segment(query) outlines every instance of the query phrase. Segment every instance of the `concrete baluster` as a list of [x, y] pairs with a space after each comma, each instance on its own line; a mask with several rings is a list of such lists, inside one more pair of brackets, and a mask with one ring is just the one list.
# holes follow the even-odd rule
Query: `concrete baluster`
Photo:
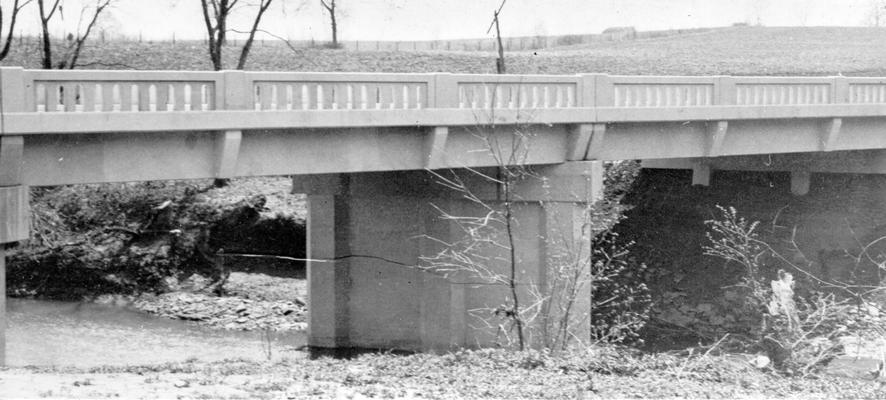
[[349, 109], [353, 109], [354, 103], [354, 96], [353, 85], [348, 83], [347, 87], [347, 91], [346, 108]]
[[94, 84], [94, 91], [92, 91], [93, 95], [91, 96], [94, 109], [95, 112], [100, 112], [104, 111], [104, 103], [103, 94], [104, 92], [102, 84]]
[[119, 112], [122, 108], [122, 99], [120, 89], [120, 85], [116, 83], [112, 85], [112, 98], [111, 111]]
[[423, 107], [423, 95], [422, 86], [418, 84], [415, 88], [416, 105], [416, 109], [422, 109]]
[[576, 106], [575, 95], [575, 88], [571, 85], [567, 87], [566, 92], [566, 107], [574, 107]]
[[[140, 106], [139, 102], [140, 94], [140, 87], [136, 84], [130, 84], [130, 95], [129, 99], [130, 111], [135, 112], [140, 111]], [[201, 89], [206, 85], [202, 85]], [[202, 102], [200, 102], [202, 108]], [[202, 97], [202, 91], [201, 94]]]
[[140, 102], [139, 111], [153, 111], [154, 91], [154, 86], [150, 84], [146, 85], [142, 85], [139, 90], [139, 98]]

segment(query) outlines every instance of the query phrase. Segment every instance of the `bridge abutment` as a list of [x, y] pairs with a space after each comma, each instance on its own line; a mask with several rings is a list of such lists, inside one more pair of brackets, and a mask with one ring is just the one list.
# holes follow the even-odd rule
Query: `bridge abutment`
[[[462, 238], [462, 230], [450, 219], [441, 217], [443, 213], [459, 217], [484, 216], [488, 211], [485, 206], [501, 206], [501, 186], [467, 171], [457, 171], [470, 191], [485, 204], [463, 199], [463, 194], [439, 184], [433, 173], [424, 171], [299, 176], [293, 179], [294, 191], [308, 194], [308, 234], [309, 346], [330, 348], [360, 347], [428, 351], [443, 351], [463, 347], [482, 347], [505, 341], [496, 324], [503, 323], [491, 312], [509, 301], [510, 291], [507, 286], [466, 270], [446, 270], [426, 260]], [[586, 203], [601, 196], [603, 168], [599, 162], [570, 162], [556, 166], [535, 168], [542, 179], [527, 179], [513, 185], [513, 229], [519, 300], [525, 305], [535, 303], [534, 292], [543, 293], [553, 285], [548, 266], [568, 248], [588, 252], [587, 238]], [[587, 312], [590, 293], [582, 293], [577, 300], [576, 318]], [[508, 265], [500, 261], [490, 261], [488, 267], [505, 277]], [[493, 258], [502, 255], [488, 249], [485, 254]]]
[[[25, 185], [0, 187], [0, 246], [27, 239], [29, 234], [29, 223], [30, 217], [28, 204], [29, 192]], [[6, 345], [6, 274], [5, 249], [0, 247], [0, 366], [5, 365]]]

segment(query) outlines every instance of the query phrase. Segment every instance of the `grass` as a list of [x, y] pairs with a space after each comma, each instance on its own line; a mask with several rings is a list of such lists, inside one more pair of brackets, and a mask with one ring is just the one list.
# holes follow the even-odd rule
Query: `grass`
[[[508, 53], [508, 71], [512, 73], [567, 74], [582, 73], [696, 75], [849, 75], [868, 76], [886, 75], [886, 28], [841, 28], [837, 27], [793, 28], [737, 27], [704, 33], [622, 42], [603, 42], [530, 51]], [[488, 52], [466, 52], [452, 51], [418, 52], [352, 51], [317, 48], [293, 51], [278, 43], [254, 47], [247, 70], [292, 71], [495, 73], [495, 54]], [[206, 48], [198, 42], [171, 43], [91, 42], [82, 59], [91, 68], [176, 70], [211, 70]], [[38, 45], [34, 40], [15, 44], [10, 55], [2, 64], [39, 68]], [[225, 54], [227, 66], [234, 65], [236, 48], [228, 47]]]

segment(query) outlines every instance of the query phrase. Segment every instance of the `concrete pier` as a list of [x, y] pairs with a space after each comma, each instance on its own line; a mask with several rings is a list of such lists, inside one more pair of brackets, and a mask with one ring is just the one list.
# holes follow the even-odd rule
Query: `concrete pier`
[[[459, 194], [436, 183], [432, 174], [424, 171], [411, 171], [294, 177], [294, 191], [308, 193], [308, 234], [309, 324], [309, 345], [319, 347], [355, 347], [445, 351], [453, 348], [484, 346], [502, 340], [494, 326], [485, 327], [482, 320], [489, 316], [472, 310], [490, 310], [501, 305], [510, 296], [507, 287], [490, 283], [468, 273], [441, 274], [423, 267], [421, 257], [432, 256], [441, 249], [438, 241], [451, 242], [460, 239], [461, 232], [449, 221], [441, 219], [438, 208], [454, 215], [481, 216], [486, 212], [481, 205], [459, 198]], [[544, 179], [524, 181], [514, 187], [516, 232], [515, 243], [521, 301], [530, 302], [529, 288], [544, 290], [550, 272], [546, 267], [565, 241], [572, 245], [582, 237], [582, 213], [588, 200], [598, 198], [602, 187], [602, 165], [598, 162], [572, 162], [538, 169]], [[487, 181], [469, 178], [472, 191], [492, 206], [501, 201], [499, 186]], [[506, 268], [499, 261], [493, 268]]]
[[[7, 187], [0, 187], [0, 246], [5, 246], [6, 244], [27, 239], [29, 235], [29, 229], [30, 215], [28, 205], [28, 189], [24, 186], [11, 186]], [[6, 274], [5, 249], [0, 247], [0, 366], [5, 365], [6, 343], [5, 337], [6, 327]]]

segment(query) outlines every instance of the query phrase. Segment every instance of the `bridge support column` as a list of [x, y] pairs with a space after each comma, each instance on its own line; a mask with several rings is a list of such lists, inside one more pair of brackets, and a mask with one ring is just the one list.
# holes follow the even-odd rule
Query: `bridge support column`
[[798, 171], [791, 171], [790, 175], [791, 185], [791, 193], [798, 196], [802, 196], [808, 194], [810, 188], [811, 174], [809, 171], [800, 170]]
[[712, 171], [711, 165], [703, 162], [694, 162], [692, 168], [692, 185], [710, 186], [710, 183]]
[[[318, 347], [354, 347], [433, 351], [492, 345], [503, 340], [495, 326], [482, 327], [495, 318], [491, 311], [508, 301], [509, 289], [464, 272], [448, 274], [428, 269], [422, 257], [432, 257], [442, 250], [441, 243], [452, 243], [462, 238], [462, 231], [457, 225], [441, 217], [441, 210], [455, 216], [483, 216], [486, 209], [439, 184], [433, 174], [423, 171], [406, 171], [297, 177], [293, 179], [295, 193], [308, 193], [308, 256], [314, 261], [308, 262], [309, 296], [309, 344]], [[537, 169], [544, 180], [519, 182], [513, 186], [515, 223], [514, 234], [520, 296], [524, 306], [536, 302], [529, 292], [547, 290], [553, 283], [548, 264], [562, 257], [563, 248], [590, 250], [586, 240], [588, 226], [582, 218], [588, 201], [599, 197], [602, 189], [602, 165], [598, 162], [570, 162], [565, 164]], [[501, 187], [466, 171], [458, 171], [475, 194], [489, 205], [501, 205]], [[590, 296], [589, 292], [580, 294], [575, 315], [585, 322]], [[504, 270], [507, 266], [500, 263], [488, 267]]]
[[[0, 246], [5, 246], [9, 243], [27, 239], [29, 234], [28, 188], [24, 186], [11, 186], [9, 187], [0, 187]], [[0, 247], [0, 367], [6, 364], [6, 274], [5, 249]]]

